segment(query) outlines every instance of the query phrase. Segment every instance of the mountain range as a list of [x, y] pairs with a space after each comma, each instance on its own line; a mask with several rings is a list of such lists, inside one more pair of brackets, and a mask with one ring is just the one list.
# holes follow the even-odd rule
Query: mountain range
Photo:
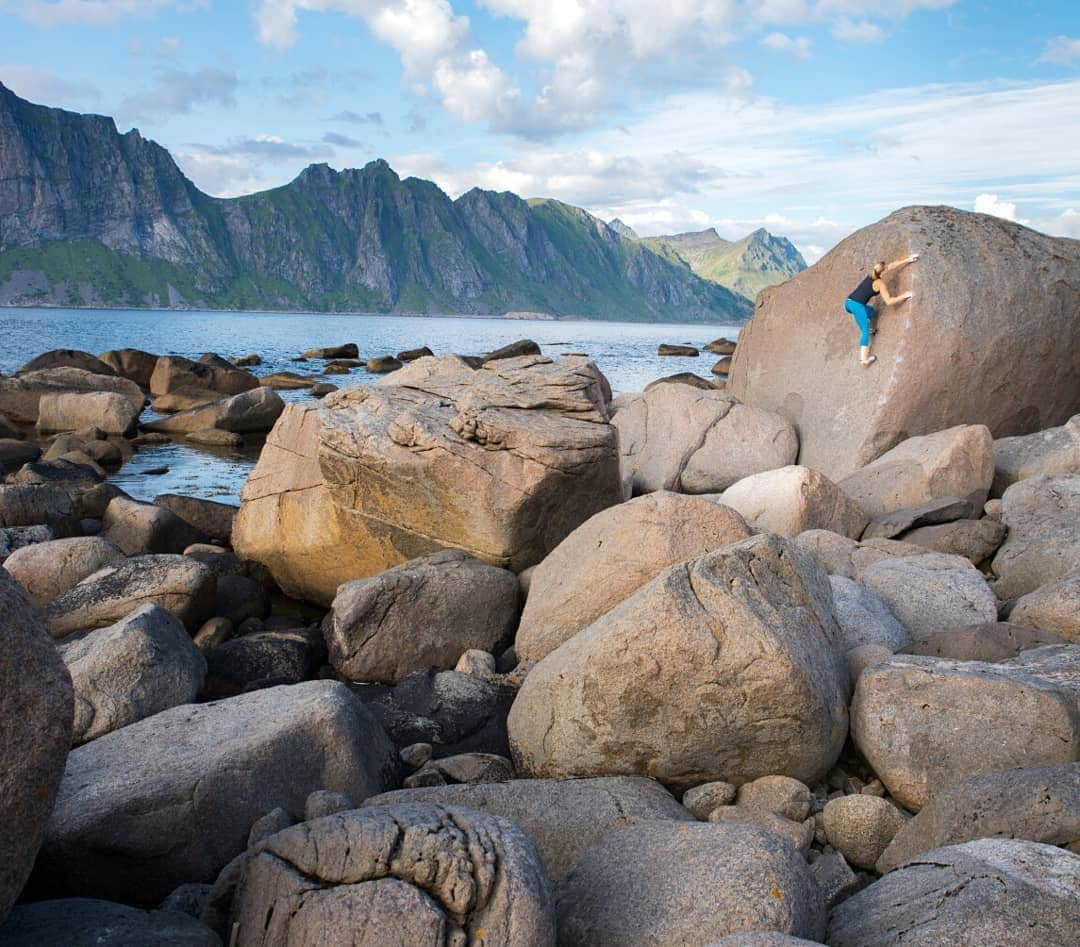
[[338, 172], [323, 164], [311, 165], [285, 186], [227, 200], [205, 194], [184, 175], [167, 150], [134, 130], [120, 134], [111, 118], [44, 107], [23, 100], [0, 84], [0, 305], [108, 306], [464, 314], [542, 313], [556, 316], [645, 321], [744, 322], [754, 307], [745, 295], [698, 273], [676, 237], [640, 240], [574, 206], [550, 199], [524, 200], [513, 194], [474, 189], [453, 200], [430, 181], [399, 177], [384, 160]]

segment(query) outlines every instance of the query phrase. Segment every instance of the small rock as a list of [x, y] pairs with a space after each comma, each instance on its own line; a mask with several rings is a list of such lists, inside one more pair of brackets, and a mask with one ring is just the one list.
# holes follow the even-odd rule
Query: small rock
[[802, 822], [809, 816], [811, 805], [811, 793], [808, 787], [800, 781], [781, 775], [769, 775], [754, 780], [739, 787], [736, 799], [736, 805], [775, 813], [795, 822]]
[[247, 847], [250, 848], [267, 838], [295, 824], [294, 820], [284, 808], [276, 807], [257, 819], [252, 825], [248, 835]]
[[732, 805], [735, 801], [737, 793], [736, 786], [720, 780], [700, 785], [686, 791], [682, 798], [682, 805], [698, 819], [707, 822], [710, 813], [719, 807]]
[[848, 862], [861, 868], [872, 870], [881, 855], [905, 822], [903, 814], [893, 805], [882, 798], [861, 794], [848, 796], [828, 802], [823, 812], [826, 833], [830, 844], [840, 851]]
[[359, 357], [359, 351], [358, 346], [354, 343], [347, 343], [342, 345], [311, 349], [303, 353], [297, 360], [318, 359], [355, 358]]
[[814, 835], [814, 823], [812, 818], [800, 823], [766, 810], [735, 805], [719, 807], [709, 814], [708, 821], [712, 823], [722, 823], [728, 825], [754, 826], [775, 835], [789, 843], [800, 852], [805, 852], [811, 845]]
[[884, 645], [868, 644], [854, 648], [847, 653], [847, 658], [849, 678], [853, 692], [860, 676], [867, 667], [889, 660], [894, 652]]
[[304, 822], [341, 812], [353, 809], [354, 805], [347, 795], [329, 790], [317, 790], [308, 795], [304, 808]]
[[370, 358], [366, 364], [366, 369], [369, 373], [378, 374], [384, 374], [395, 371], [401, 368], [403, 363], [396, 358], [388, 355]]
[[196, 646], [205, 653], [219, 646], [232, 637], [234, 630], [233, 623], [226, 618], [216, 617], [210, 619], [201, 626], [193, 639]]
[[840, 852], [835, 851], [822, 855], [811, 864], [811, 872], [821, 891], [827, 907], [831, 909], [859, 890], [862, 886], [858, 878]]
[[496, 674], [496, 661], [494, 655], [486, 651], [475, 649], [469, 649], [463, 653], [454, 669], [456, 672], [470, 674], [483, 678]]
[[414, 771], [418, 770], [432, 758], [432, 745], [428, 743], [414, 743], [402, 749], [399, 754], [402, 760], [410, 769]]
[[657, 355], [664, 356], [697, 357], [701, 354], [696, 347], [688, 345], [663, 343], [659, 345]]

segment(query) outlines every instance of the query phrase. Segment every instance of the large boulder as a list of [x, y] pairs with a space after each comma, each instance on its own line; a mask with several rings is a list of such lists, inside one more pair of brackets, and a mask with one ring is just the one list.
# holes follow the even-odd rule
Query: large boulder
[[38, 420], [40, 400], [44, 395], [62, 393], [112, 392], [120, 394], [129, 400], [136, 411], [141, 411], [145, 401], [145, 395], [138, 385], [128, 379], [100, 374], [73, 367], [61, 367], [30, 372], [16, 377], [0, 377], [0, 412], [13, 422], [25, 425], [35, 425]]
[[426, 667], [452, 668], [464, 652], [472, 648], [493, 652], [510, 643], [518, 616], [520, 593], [516, 576], [509, 571], [492, 566], [460, 550], [447, 550], [403, 563], [376, 576], [344, 583], [338, 590], [332, 609], [323, 624], [331, 664], [343, 679], [394, 684], [413, 671]]
[[1018, 600], [1009, 615], [1009, 621], [1015, 624], [1053, 633], [1069, 641], [1080, 644], [1080, 568], [1067, 574], [1063, 578], [1050, 582], [1025, 595]]
[[619, 449], [626, 497], [661, 490], [695, 494], [720, 492], [746, 476], [794, 463], [799, 444], [794, 430], [786, 420], [771, 412], [751, 408], [719, 391], [704, 391], [685, 385], [659, 385], [643, 393], [620, 396], [613, 404], [613, 421], [619, 432]]
[[707, 944], [726, 934], [742, 931], [776, 931], [819, 940], [825, 932], [826, 914], [821, 894], [804, 859], [793, 847], [768, 832], [751, 827], [701, 823], [652, 822], [611, 832], [589, 850], [556, 888], [559, 943], [568, 947], [634, 947], [657, 944]]
[[[512, 821], [462, 808], [421, 803], [350, 810], [297, 825], [268, 837], [249, 850], [234, 882], [228, 928], [239, 930], [242, 944], [276, 947], [292, 944], [354, 943], [445, 944], [511, 944], [523, 947], [555, 947], [555, 924], [551, 892], [541, 862], [531, 842]], [[221, 883], [211, 899], [222, 898]]]
[[3, 817], [0, 821], [0, 924], [6, 917], [30, 874], [64, 769], [72, 734], [72, 684], [64, 663], [20, 586], [0, 567], [0, 703], [0, 797]]
[[656, 781], [638, 777], [603, 777], [591, 779], [558, 780], [548, 779], [523, 779], [497, 783], [438, 786], [399, 790], [371, 797], [364, 806], [423, 802], [464, 807], [512, 820], [529, 836], [543, 860], [552, 883], [557, 882], [567, 873], [590, 846], [612, 831], [645, 822], [671, 820], [684, 822], [693, 821], [693, 817]]
[[982, 838], [1015, 838], [1055, 845], [1063, 845], [1080, 840], [1080, 763], [1068, 763], [1055, 766], [990, 772], [962, 781], [937, 794], [915, 817], [904, 824], [878, 859], [876, 870], [883, 874], [932, 849]]
[[107, 626], [119, 621], [143, 604], [158, 605], [179, 618], [192, 633], [213, 613], [217, 578], [207, 567], [188, 557], [173, 555], [149, 555], [134, 557], [103, 568], [49, 601], [44, 609], [45, 624], [51, 634], [58, 638], [80, 631]]
[[42, 453], [41, 449], [36, 443], [10, 438], [1, 438], [0, 443], [0, 479], [9, 474], [19, 470], [23, 465], [38, 460]]
[[73, 742], [78, 745], [169, 708], [194, 701], [201, 689], [206, 675], [206, 661], [182, 623], [157, 605], [144, 605], [116, 624], [59, 644], [60, 653], [71, 675], [75, 697]]
[[110, 542], [99, 536], [66, 538], [33, 544], [14, 551], [4, 562], [4, 567], [25, 589], [33, 605], [40, 607], [56, 596], [66, 591], [103, 567], [118, 564], [125, 558], [123, 552]]
[[151, 378], [159, 356], [138, 349], [126, 348], [118, 350], [110, 350], [100, 354], [97, 358], [110, 368], [118, 375], [135, 382], [143, 389], [149, 389]]
[[114, 369], [102, 360], [85, 351], [70, 349], [49, 350], [24, 364], [19, 370], [19, 374], [23, 374], [46, 369], [69, 367], [84, 370], [95, 374], [108, 375], [117, 374]]
[[1013, 483], [1039, 475], [1057, 475], [1080, 474], [1080, 415], [1076, 415], [1060, 427], [1049, 428], [1032, 434], [1001, 438], [994, 441], [995, 468], [991, 496], [1000, 497]]
[[71, 752], [38, 863], [41, 882], [58, 893], [114, 899], [145, 906], [156, 904], [182, 882], [211, 882], [226, 863], [245, 849], [247, 834], [256, 819], [278, 806], [295, 815], [303, 812], [307, 795], [320, 788], [343, 793], [356, 803], [386, 788], [395, 775], [395, 760], [384, 732], [342, 683], [326, 681], [266, 689], [214, 703], [175, 707], [105, 735]]
[[166, 944], [170, 947], [221, 947], [222, 942], [215, 933], [195, 918], [175, 910], [142, 910], [118, 903], [93, 899], [72, 898], [41, 901], [22, 905], [15, 909], [7, 922], [0, 927], [0, 941], [8, 947], [51, 947], [55, 945], [100, 945], [104, 947], [142, 947], [149, 944]]
[[873, 519], [945, 498], [965, 500], [974, 509], [981, 509], [987, 497], [994, 473], [993, 441], [989, 429], [982, 425], [962, 425], [928, 435], [909, 438], [838, 483]]
[[938, 553], [927, 553], [923, 555], [882, 560], [866, 568], [861, 575], [861, 582], [879, 597], [914, 639], [923, 639], [933, 634], [997, 620], [997, 600], [982, 573], [963, 557]]
[[190, 545], [204, 542], [208, 539], [207, 535], [165, 507], [154, 504], [137, 501], [125, 496], [117, 496], [109, 502], [104, 512], [101, 535], [130, 556], [160, 553], [180, 554]]
[[1000, 598], [1019, 597], [1080, 568], [1080, 474], [1055, 476], [1041, 475], [1020, 481], [1007, 489], [1002, 498], [1002, 520], [1008, 528], [1008, 536], [993, 559], [991, 568], [996, 576], [995, 591]]
[[[741, 332], [727, 390], [747, 404], [783, 414], [798, 428], [801, 446], [799, 462], [839, 481], [910, 436], [929, 434], [959, 424], [985, 424], [999, 438], [1062, 424], [1080, 409], [1080, 367], [1073, 355], [1080, 347], [1080, 242], [1046, 236], [1012, 222], [944, 207], [908, 207], [848, 237], [810, 269], [759, 295], [756, 313]], [[878, 303], [877, 363], [867, 369], [858, 365], [858, 332], [851, 316], [843, 310], [844, 299], [877, 260], [900, 260], [917, 252], [919, 261], [885, 280], [894, 296], [912, 290], [914, 299], [889, 308]], [[1019, 350], [1036, 370], [1019, 377], [1014, 362]]]
[[1080, 857], [1047, 845], [1006, 839], [984, 839], [935, 849], [910, 861], [840, 904], [830, 915], [827, 943], [833, 947], [873, 947], [958, 945], [1006, 947], [1073, 947], [1080, 924]]
[[171, 355], [158, 358], [148, 386], [153, 395], [163, 395], [183, 387], [204, 388], [229, 396], [259, 387], [258, 379], [248, 371], [235, 367], [224, 361], [196, 362], [179, 355]]
[[597, 513], [567, 536], [532, 572], [527, 599], [514, 644], [517, 657], [522, 660], [539, 660], [617, 605], [669, 567], [747, 538], [751, 533], [740, 515], [728, 507], [699, 498], [660, 490]]
[[[862, 671], [851, 707], [851, 732], [854, 743], [892, 795], [907, 809], [917, 812], [938, 793], [970, 777], [995, 770], [1067, 763], [1080, 759], [1080, 721], [1075, 698], [1041, 667], [1023, 667], [1012, 663], [1024, 658], [996, 664], [919, 656], [897, 655]], [[1053, 648], [1025, 652], [1034, 656]]]
[[160, 494], [154, 498], [154, 504], [170, 511], [212, 539], [226, 544], [230, 544], [233, 523], [239, 508], [235, 505], [179, 494]]
[[271, 429], [284, 410], [284, 403], [276, 391], [268, 387], [257, 387], [228, 398], [178, 412], [166, 418], [144, 424], [145, 430], [164, 433], [188, 433], [216, 429], [240, 434], [266, 432]]
[[808, 530], [823, 529], [851, 538], [859, 538], [868, 522], [868, 516], [847, 494], [819, 472], [801, 466], [791, 465], [749, 476], [737, 482], [720, 494], [718, 501], [738, 511], [753, 526], [793, 538]]
[[66, 537], [72, 535], [76, 530], [78, 519], [70, 494], [60, 486], [49, 484], [0, 484], [0, 528], [17, 527], [48, 526], [57, 536]]
[[242, 493], [242, 505], [234, 526], [233, 543], [240, 556], [265, 563], [286, 593], [328, 604], [343, 581], [373, 575], [401, 562], [447, 548], [460, 548], [492, 564], [520, 571], [537, 562], [588, 517], [620, 500], [616, 430], [607, 421], [606, 381], [586, 358], [566, 356], [557, 363], [539, 356], [499, 360], [474, 371], [456, 356], [418, 359], [377, 385], [338, 391], [317, 406], [289, 406], [278, 421]]
[[829, 580], [833, 595], [834, 613], [842, 634], [842, 647], [845, 652], [867, 645], [880, 645], [893, 652], [904, 650], [912, 644], [912, 636], [874, 591], [855, 581], [839, 575], [830, 575]]
[[511, 709], [508, 722], [511, 746], [519, 773], [547, 777], [622, 774], [647, 775], [680, 788], [720, 779], [737, 784], [768, 774], [784, 774], [811, 784], [822, 777], [836, 760], [846, 736], [848, 679], [826, 574], [816, 562], [781, 537], [763, 534], [669, 569], [544, 658], [528, 675]]
[[107, 434], [118, 435], [127, 435], [134, 432], [142, 407], [134, 405], [131, 399], [116, 392], [101, 391], [97, 392], [61, 392], [44, 394], [40, 399], [37, 426], [40, 433], [69, 432], [95, 428]]

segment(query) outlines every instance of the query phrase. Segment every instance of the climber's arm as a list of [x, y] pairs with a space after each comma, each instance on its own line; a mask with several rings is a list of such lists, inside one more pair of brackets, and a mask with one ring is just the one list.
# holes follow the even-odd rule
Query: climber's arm
[[913, 254], [907, 258], [887, 264], [883, 271], [883, 275], [890, 272], [897, 270], [911, 263], [916, 262], [919, 258], [919, 254]]
[[873, 282], [873, 288], [878, 295], [880, 295], [885, 304], [889, 306], [908, 300], [912, 298], [912, 292], [906, 292], [898, 296], [894, 297], [889, 294], [886, 284], [883, 280], [879, 279]]

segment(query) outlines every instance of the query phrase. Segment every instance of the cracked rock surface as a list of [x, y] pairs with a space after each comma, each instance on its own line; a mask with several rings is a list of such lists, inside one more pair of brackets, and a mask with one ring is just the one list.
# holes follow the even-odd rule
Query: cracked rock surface
[[1003, 839], [985, 839], [936, 849], [909, 861], [839, 905], [831, 914], [827, 942], [832, 947], [890, 947], [894, 945], [925, 947], [941, 945], [1013, 947], [1074, 947], [1080, 927], [1080, 856], [1040, 843]]
[[340, 943], [342, 931], [350, 931], [350, 944], [434, 945], [503, 944], [518, 947], [553, 947], [555, 939], [554, 911], [543, 864], [526, 835], [511, 821], [461, 807], [419, 803], [366, 808], [339, 813], [280, 831], [249, 850], [236, 879], [229, 922], [238, 947]]
[[782, 774], [813, 784], [836, 761], [847, 733], [848, 678], [827, 577], [817, 562], [780, 536], [760, 535], [668, 569], [620, 605], [549, 654], [528, 675], [512, 707], [507, 723], [517, 771], [537, 778], [629, 774], [650, 776], [678, 789], [722, 779], [737, 784], [765, 775]]

